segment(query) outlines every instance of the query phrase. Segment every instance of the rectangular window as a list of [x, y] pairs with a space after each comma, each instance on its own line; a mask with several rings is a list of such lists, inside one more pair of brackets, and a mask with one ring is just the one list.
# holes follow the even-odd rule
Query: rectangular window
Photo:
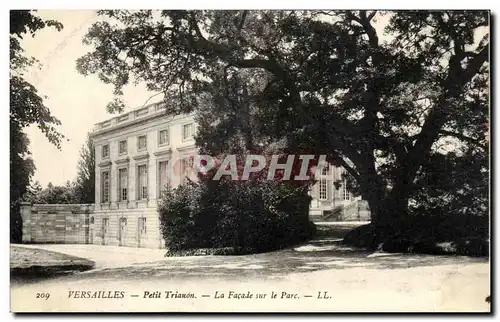
[[148, 198], [147, 175], [147, 166], [145, 165], [141, 165], [139, 166], [138, 167], [138, 177], [139, 185], [138, 183], [139, 189], [139, 198], [137, 199], [146, 199]]
[[159, 170], [159, 193], [161, 194], [163, 190], [169, 183], [167, 173], [167, 169], [168, 161], [162, 161], [158, 163]]
[[127, 141], [125, 140], [123, 140], [119, 142], [119, 153], [120, 155], [127, 154]]
[[166, 129], [159, 131], [159, 137], [158, 139], [159, 143], [157, 143], [161, 146], [170, 144], [169, 143], [169, 139], [168, 130]]
[[327, 179], [325, 178], [321, 178], [319, 181], [319, 199], [322, 200], [326, 200], [327, 198]]
[[128, 199], [128, 173], [127, 168], [121, 168], [123, 169], [119, 169], [118, 178], [119, 176], [119, 201], [127, 201]]
[[141, 236], [145, 236], [147, 232], [146, 227], [146, 219], [145, 217], [141, 217], [139, 218], [138, 219], [139, 233]]
[[109, 175], [109, 171], [106, 171], [102, 172], [102, 179], [101, 181], [102, 183], [101, 187], [102, 191], [102, 202], [109, 202], [110, 180]]
[[194, 123], [190, 123], [188, 124], [184, 124], [182, 130], [182, 134], [183, 140], [188, 140], [192, 138], [194, 134]]
[[109, 158], [109, 145], [103, 145], [102, 148], [102, 157], [103, 159], [108, 158]]
[[327, 163], [325, 163], [322, 170], [322, 175], [328, 175], [329, 173], [329, 164]]
[[187, 181], [186, 176], [187, 178], [189, 165], [188, 159], [181, 159], [180, 176], [180, 184], [182, 185], [186, 183]]
[[103, 228], [102, 226], [103, 232], [105, 234], [107, 234], [109, 230], [109, 218], [102, 218], [102, 224]]
[[350, 200], [351, 198], [350, 193], [347, 188], [347, 181], [348, 180], [344, 179], [343, 186], [344, 196], [344, 200]]
[[146, 135], [143, 135], [138, 137], [138, 151], [146, 150], [147, 148], [147, 139]]

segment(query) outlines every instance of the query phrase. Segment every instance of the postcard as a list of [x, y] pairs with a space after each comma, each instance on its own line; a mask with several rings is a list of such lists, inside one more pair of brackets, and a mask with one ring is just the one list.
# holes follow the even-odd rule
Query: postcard
[[460, 312], [491, 313], [490, 224], [490, 11], [423, 10], [409, 11], [349, 10], [10, 10], [10, 304], [12, 313], [93, 312], [196, 312], [263, 313]]

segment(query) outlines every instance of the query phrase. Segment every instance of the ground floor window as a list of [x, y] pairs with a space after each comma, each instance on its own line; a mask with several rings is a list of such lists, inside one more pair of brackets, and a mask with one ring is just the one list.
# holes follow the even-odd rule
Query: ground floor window
[[147, 232], [146, 227], [146, 219], [145, 217], [142, 217], [138, 218], [138, 228], [139, 236], [144, 237], [145, 237]]
[[103, 234], [106, 235], [108, 233], [109, 229], [109, 218], [102, 218], [102, 226]]
[[102, 181], [101, 179], [102, 185], [101, 187], [102, 191], [102, 202], [109, 202], [109, 194], [110, 184], [109, 171], [103, 171], [102, 174]]

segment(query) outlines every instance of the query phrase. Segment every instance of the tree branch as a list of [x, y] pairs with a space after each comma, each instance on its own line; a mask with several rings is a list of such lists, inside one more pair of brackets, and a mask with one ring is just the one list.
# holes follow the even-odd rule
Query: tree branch
[[450, 131], [445, 130], [441, 130], [438, 132], [444, 136], [449, 136], [454, 137], [463, 141], [470, 143], [479, 147], [486, 151], [488, 150], [487, 146], [481, 143], [479, 139], [474, 138], [458, 133], [457, 133]]

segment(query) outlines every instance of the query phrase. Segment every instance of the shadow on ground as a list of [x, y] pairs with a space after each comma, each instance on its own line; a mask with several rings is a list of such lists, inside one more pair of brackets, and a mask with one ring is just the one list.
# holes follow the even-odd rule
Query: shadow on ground
[[278, 279], [292, 273], [301, 273], [335, 269], [340, 270], [358, 268], [387, 270], [388, 269], [402, 269], [425, 266], [454, 265], [464, 263], [483, 263], [489, 260], [484, 258], [473, 258], [462, 256], [442, 256], [411, 254], [399, 254], [377, 253], [344, 246], [340, 243], [344, 234], [354, 227], [351, 226], [319, 226], [316, 238], [302, 245], [283, 250], [260, 254], [237, 256], [169, 257], [164, 260], [146, 263], [135, 264], [125, 267], [93, 270], [80, 274], [89, 277], [97, 277], [107, 279], [121, 278], [138, 279], [189, 277], [221, 277], [240, 280], [245, 277], [252, 278]]

